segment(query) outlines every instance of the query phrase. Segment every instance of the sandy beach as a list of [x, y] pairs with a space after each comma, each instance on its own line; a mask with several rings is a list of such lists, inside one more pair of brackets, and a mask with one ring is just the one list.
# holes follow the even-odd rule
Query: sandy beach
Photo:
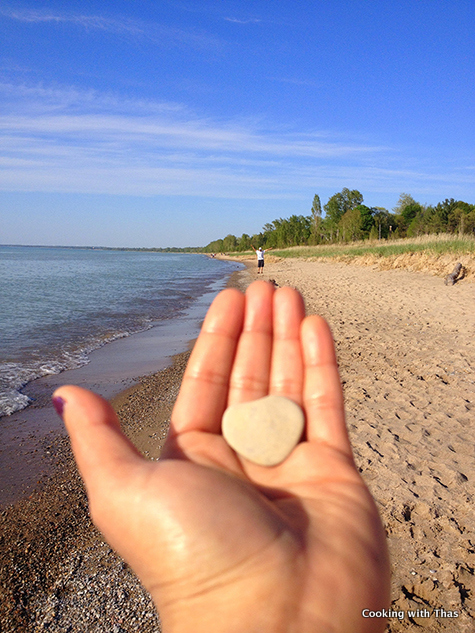
[[[365, 267], [295, 261], [279, 261], [267, 268], [267, 273], [281, 285], [294, 285], [304, 294], [308, 313], [321, 313], [330, 323], [335, 337], [347, 409], [347, 421], [357, 463], [377, 502], [388, 535], [392, 564], [392, 609], [406, 613], [404, 619], [390, 618], [388, 632], [409, 630], [417, 624], [431, 631], [473, 631], [475, 611], [475, 515], [473, 501], [475, 490], [475, 464], [472, 432], [475, 389], [475, 315], [474, 310], [475, 286], [467, 281], [448, 288], [440, 277], [400, 270], [380, 271]], [[458, 618], [430, 616], [410, 621], [406, 611], [415, 610], [458, 612]]]
[[[392, 610], [405, 616], [389, 618], [388, 633], [424, 628], [428, 631], [473, 631], [475, 623], [475, 514], [472, 501], [475, 491], [475, 459], [471, 429], [475, 384], [475, 310], [475, 284], [468, 278], [452, 286], [445, 286], [442, 277], [402, 270], [380, 271], [370, 267], [296, 260], [268, 260], [263, 277], [301, 290], [309, 313], [318, 313], [328, 319], [335, 337], [346, 401], [348, 426], [358, 467], [376, 499], [387, 532], [392, 560]], [[45, 487], [1, 512], [0, 563], [0, 630], [5, 631], [160, 631], [159, 620], [148, 597], [126, 565], [108, 548], [88, 519], [86, 498], [69, 452], [67, 440], [59, 436], [47, 448], [57, 463], [55, 475]], [[158, 458], [166, 434], [169, 418], [188, 356], [188, 352], [175, 357], [174, 365], [142, 381], [113, 400], [125, 431], [147, 457]], [[231, 283], [243, 289], [257, 276], [253, 260], [251, 269], [234, 273]], [[409, 618], [408, 611], [418, 609], [424, 617]]]

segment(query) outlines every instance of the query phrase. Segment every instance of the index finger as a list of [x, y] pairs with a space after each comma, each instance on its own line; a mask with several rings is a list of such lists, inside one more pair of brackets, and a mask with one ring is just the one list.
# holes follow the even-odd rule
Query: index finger
[[172, 416], [170, 428], [170, 436], [189, 431], [203, 431], [216, 433], [220, 432], [221, 418], [226, 407], [231, 369], [234, 359], [238, 339], [242, 330], [244, 309], [244, 296], [240, 291], [233, 289], [226, 289], [216, 297], [209, 309], [189, 360]]

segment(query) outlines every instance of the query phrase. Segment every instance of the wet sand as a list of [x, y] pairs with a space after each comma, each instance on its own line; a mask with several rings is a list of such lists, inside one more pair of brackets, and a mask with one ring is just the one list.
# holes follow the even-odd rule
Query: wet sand
[[[189, 350], [174, 356], [172, 364], [161, 371], [135, 380], [135, 384], [123, 390], [131, 382], [130, 375], [118, 381], [108, 373], [105, 380], [96, 371], [76, 370], [45, 380], [34, 386], [36, 401], [34, 406], [17, 415], [30, 415], [31, 419], [24, 421], [24, 432], [16, 423], [15, 432], [18, 462], [10, 472], [9, 477], [21, 476], [24, 486], [15, 485], [14, 498], [23, 490], [23, 498], [3, 507], [0, 513], [0, 629], [2, 633], [47, 631], [53, 633], [93, 633], [133, 631], [160, 633], [160, 622], [150, 598], [126, 564], [110, 549], [89, 519], [87, 498], [60, 421], [49, 404], [53, 381], [63, 384], [66, 379], [109, 395], [126, 433], [146, 457], [157, 458], [166, 436], [170, 417], [190, 352]], [[186, 331], [188, 338], [197, 334], [201, 319], [199, 311], [193, 310], [186, 328], [171, 344], [182, 349], [191, 346], [192, 340], [185, 343], [181, 335]], [[250, 279], [246, 269], [233, 274], [227, 284], [245, 289]], [[8, 471], [7, 450], [2, 446], [3, 475]], [[111, 344], [96, 353], [101, 355], [116, 354]], [[162, 333], [149, 331], [144, 337], [159, 335], [156, 342], [163, 342]], [[163, 366], [170, 363], [162, 355], [158, 362]], [[36, 423], [38, 436], [34, 438], [31, 423]], [[0, 484], [6, 489], [3, 499], [8, 498], [8, 482]], [[115, 349], [125, 349], [120, 340]]]
[[[371, 268], [297, 260], [272, 262], [268, 257], [263, 278], [297, 287], [304, 296], [308, 312], [322, 314], [330, 323], [335, 336], [348, 413], [347, 420], [357, 463], [376, 500], [388, 535], [393, 567], [392, 589], [393, 611], [404, 611], [404, 619], [391, 618], [387, 630], [392, 633], [424, 627], [428, 631], [473, 631], [475, 622], [475, 514], [473, 504], [475, 488], [475, 454], [472, 441], [475, 347], [475, 285], [466, 279], [452, 287], [444, 286], [443, 278], [400, 270], [376, 271]], [[102, 540], [87, 518], [87, 502], [64, 437], [50, 444], [51, 459], [59, 462], [54, 479], [41, 491], [2, 512], [0, 522], [3, 531], [0, 555], [0, 627], [2, 631], [160, 631], [159, 622], [148, 597], [130, 571]], [[145, 379], [113, 400], [126, 432], [146, 456], [158, 457], [187, 358], [187, 353], [176, 357], [174, 366]], [[234, 283], [244, 288], [256, 275], [253, 260], [251, 269], [234, 275]], [[430, 617], [409, 620], [407, 612], [412, 608], [431, 613]], [[458, 611], [457, 619], [442, 614]]]
[[212, 289], [195, 300], [188, 309], [175, 318], [163, 321], [151, 329], [111, 342], [89, 354], [89, 363], [81, 367], [57, 374], [44, 376], [28, 384], [22, 391], [31, 399], [32, 404], [25, 409], [10, 416], [0, 418], [0, 508], [12, 503], [33, 492], [42, 482], [47, 481], [53, 469], [51, 454], [46, 448], [56, 436], [65, 434], [63, 424], [55, 413], [51, 403], [51, 395], [55, 389], [64, 384], [75, 384], [94, 391], [108, 400], [138, 382], [141, 377], [153, 374], [167, 367], [174, 355], [187, 349], [190, 343], [197, 335], [208, 306], [217, 292], [225, 283], [219, 280]]

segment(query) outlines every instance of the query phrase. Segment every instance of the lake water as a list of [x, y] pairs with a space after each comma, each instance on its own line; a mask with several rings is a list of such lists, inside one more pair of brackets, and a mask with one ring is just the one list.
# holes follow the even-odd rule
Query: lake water
[[210, 291], [224, 287], [228, 275], [239, 268], [239, 264], [211, 259], [203, 255], [91, 249], [0, 246], [0, 416], [8, 415], [27, 406], [30, 399], [20, 390], [28, 383], [36, 378], [88, 364], [90, 352], [113, 340], [148, 329], [180, 315], [199, 297]]

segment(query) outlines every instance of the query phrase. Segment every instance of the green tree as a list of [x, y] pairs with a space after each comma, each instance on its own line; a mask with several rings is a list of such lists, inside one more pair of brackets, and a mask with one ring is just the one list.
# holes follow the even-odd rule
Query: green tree
[[235, 236], [230, 234], [229, 234], [224, 238], [223, 243], [223, 251], [226, 252], [235, 252], [237, 249], [237, 240]]
[[413, 204], [417, 204], [413, 197], [409, 194], [401, 193], [399, 197], [397, 205], [393, 209], [393, 214], [397, 215], [401, 214], [405, 207]]
[[[463, 217], [459, 212], [465, 209], [468, 213], [471, 211], [471, 205], [460, 201], [456, 201], [452, 198], [439, 203], [434, 207], [430, 207], [424, 211], [424, 229], [426, 233], [430, 233], [453, 232], [459, 230], [459, 222]], [[460, 209], [458, 213], [456, 209]]]
[[421, 235], [425, 233], [427, 225], [422, 211], [419, 211], [413, 218], [410, 222], [407, 231], [407, 237], [413, 237]]
[[392, 228], [392, 233], [391, 237], [395, 239], [402, 238], [406, 236], [407, 228], [407, 224], [402, 214], [394, 214], [393, 217], [394, 224], [391, 224]]
[[223, 244], [223, 239], [219, 239], [211, 242], [204, 248], [205, 252], [217, 253], [222, 252], [224, 251]]
[[460, 235], [465, 234], [475, 233], [475, 206], [461, 201], [456, 203], [456, 207], [452, 210], [449, 216], [450, 230], [457, 231]]
[[288, 220], [288, 246], [301, 245], [308, 243], [309, 238], [311, 234], [311, 227], [312, 221], [310, 216], [296, 215], [292, 215]]
[[375, 226], [378, 232], [378, 239], [387, 239], [389, 232], [389, 227], [394, 224], [394, 216], [391, 215], [387, 209], [380, 207], [375, 207], [373, 215]]
[[241, 251], [246, 251], [251, 249], [251, 239], [249, 235], [244, 233], [243, 232], [242, 236], [238, 240], [238, 250]]
[[322, 217], [322, 208], [320, 198], [317, 193], [315, 194], [312, 205], [311, 209], [312, 225], [312, 240], [314, 244], [319, 242], [320, 232], [320, 228]]
[[361, 219], [361, 230], [364, 238], [368, 236], [374, 224], [374, 219], [373, 214], [375, 209], [367, 207], [366, 205], [360, 204], [355, 208], [360, 211]]
[[[283, 230], [282, 226], [283, 220], [281, 219], [277, 219], [270, 223], [266, 223], [263, 228], [264, 234], [263, 232], [265, 247], [270, 248], [283, 247]], [[252, 243], [257, 247], [259, 246], [253, 241]]]
[[421, 205], [415, 201], [413, 197], [410, 194], [402, 193], [399, 198], [398, 203], [393, 210], [394, 214], [394, 219], [396, 224], [399, 237], [405, 237], [407, 233], [408, 228], [417, 215], [423, 212]]
[[354, 241], [362, 238], [362, 232], [361, 228], [362, 222], [362, 217], [359, 209], [357, 206], [356, 208], [348, 210], [342, 217], [339, 223], [339, 228], [344, 241]]
[[405, 221], [408, 226], [414, 218], [419, 214], [422, 213], [422, 206], [418, 203], [413, 203], [407, 205], [402, 209], [401, 214]]
[[338, 224], [345, 213], [353, 209], [357, 206], [363, 203], [363, 195], [357, 190], [349, 190], [348, 188], [344, 188], [341, 192], [333, 195], [324, 206], [325, 212], [325, 217], [327, 221], [327, 227], [330, 231], [331, 237], [332, 240], [335, 231], [338, 235]]
[[369, 236], [369, 240], [372, 241], [378, 240], [378, 228], [375, 226], [377, 225], [373, 225], [370, 231]]
[[260, 234], [254, 234], [251, 238], [251, 244], [256, 248], [258, 248], [262, 246], [263, 248], [266, 246], [266, 242], [263, 233], [258, 233]]

